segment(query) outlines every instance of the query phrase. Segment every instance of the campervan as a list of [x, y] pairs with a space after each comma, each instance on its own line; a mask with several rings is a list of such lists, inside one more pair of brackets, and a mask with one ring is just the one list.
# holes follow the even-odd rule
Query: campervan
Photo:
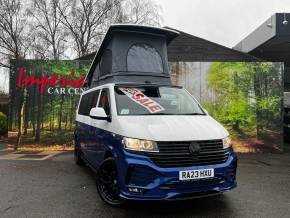
[[208, 113], [191, 94], [181, 87], [172, 85], [169, 74], [167, 54], [167, 46], [179, 33], [170, 29], [131, 25], [111, 25], [95, 57], [85, 81], [85, 86], [89, 89], [82, 94], [77, 108], [75, 138], [75, 160], [77, 164], [88, 164], [97, 174], [97, 190], [102, 200], [111, 205], [120, 206], [128, 200], [178, 200], [218, 194], [231, 190], [237, 186], [236, 179], [237, 157], [233, 150], [232, 145], [228, 131], [212, 117]]

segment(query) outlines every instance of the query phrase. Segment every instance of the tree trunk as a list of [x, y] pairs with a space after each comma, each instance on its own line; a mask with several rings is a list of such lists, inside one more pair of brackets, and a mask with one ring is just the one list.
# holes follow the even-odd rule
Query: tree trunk
[[62, 121], [62, 113], [64, 100], [64, 96], [62, 93], [61, 98], [60, 106], [59, 113], [58, 126], [58, 130], [61, 130], [63, 128], [61, 127]]
[[43, 112], [44, 104], [46, 103], [43, 103], [47, 101], [44, 99], [43, 100], [44, 96], [42, 96], [41, 112], [41, 113], [41, 130], [45, 129], [44, 128], [44, 116]]
[[233, 126], [233, 128], [236, 132], [240, 132], [240, 124], [239, 126], [240, 122], [238, 121], [236, 121]]
[[23, 135], [27, 135], [28, 124], [29, 118], [29, 113], [30, 105], [29, 101], [30, 93], [31, 93], [29, 90], [29, 95], [27, 92], [25, 99], [24, 114], [24, 119], [23, 117], [24, 123], [24, 130]]
[[55, 115], [54, 104], [52, 107], [52, 131], [54, 131], [54, 125]]
[[52, 126], [53, 116], [53, 112], [52, 114], [53, 110], [53, 101], [51, 95], [50, 98], [50, 111], [49, 115], [50, 123], [50, 131], [52, 131]]
[[[268, 82], [268, 78], [267, 74], [266, 74], [263, 79], [264, 79], [264, 85], [265, 95], [263, 97], [269, 101], [269, 97]], [[272, 123], [271, 115], [269, 110], [266, 110], [265, 114], [266, 120], [266, 128], [269, 128], [270, 124], [271, 123]]]
[[26, 94], [22, 92], [21, 92], [20, 97], [20, 101], [18, 111], [18, 131], [17, 138], [14, 148], [15, 152], [16, 151], [20, 145], [22, 136], [22, 129], [23, 117], [24, 109], [25, 101], [24, 103], [25, 96], [22, 96]]
[[72, 97], [71, 98], [71, 106], [70, 110], [71, 108], [70, 113], [70, 121], [69, 130], [72, 130], [72, 127], [74, 115], [75, 105], [74, 107], [75, 103], [75, 96], [74, 96]]
[[[9, 106], [8, 127], [8, 131], [12, 131], [13, 130], [14, 116], [15, 111], [13, 111], [17, 108], [14, 108], [15, 104], [15, 100], [16, 96], [15, 95], [15, 91], [14, 87], [16, 87], [16, 83], [17, 79], [15, 78], [16, 76], [16, 69], [10, 69], [9, 75], [10, 73], [9, 88], [9, 95], [10, 93], [9, 100]], [[10, 58], [10, 63], [12, 66], [11, 60]]]
[[35, 140], [38, 144], [40, 142], [40, 138], [41, 126], [41, 122], [42, 106], [42, 96], [39, 91], [37, 98], [38, 98], [38, 103], [37, 118], [37, 124], [36, 129]]
[[260, 102], [261, 98], [261, 93], [260, 76], [260, 70], [257, 66], [257, 68], [255, 68], [255, 72], [256, 72], [254, 76], [254, 88], [256, 104], [256, 109], [257, 129], [257, 136], [258, 136], [260, 131], [261, 131], [263, 127], [261, 123], [261, 122], [258, 121], [261, 120], [262, 116], [262, 114], [259, 106], [258, 106]]
[[35, 136], [36, 132], [35, 123], [35, 107], [36, 107], [35, 103], [36, 91], [35, 87], [34, 87], [32, 99], [32, 117], [31, 115], [32, 123], [32, 130], [33, 128], [32, 136]]
[[[9, 110], [9, 114], [8, 123], [9, 121], [8, 127], [8, 131], [12, 131], [13, 127], [14, 117], [14, 104], [15, 92], [13, 88], [10, 88], [10, 95]], [[10, 86], [12, 85], [10, 80]]]

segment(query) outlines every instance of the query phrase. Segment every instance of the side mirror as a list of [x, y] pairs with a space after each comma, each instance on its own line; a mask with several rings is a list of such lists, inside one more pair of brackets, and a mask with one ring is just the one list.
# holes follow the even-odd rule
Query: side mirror
[[106, 114], [104, 109], [100, 107], [95, 107], [91, 109], [90, 112], [89, 116], [94, 119], [102, 120], [106, 120], [110, 122], [111, 120], [111, 118]]

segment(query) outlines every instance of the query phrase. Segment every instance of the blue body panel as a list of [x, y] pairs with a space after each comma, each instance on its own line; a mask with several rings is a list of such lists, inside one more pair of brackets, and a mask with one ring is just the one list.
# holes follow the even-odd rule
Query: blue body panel
[[[120, 194], [123, 198], [135, 200], [168, 200], [181, 198], [187, 194], [201, 193], [205, 194], [210, 193], [218, 193], [230, 190], [237, 186], [236, 179], [236, 172], [237, 156], [230, 147], [229, 150], [229, 156], [226, 162], [222, 164], [209, 165], [205, 166], [179, 167], [161, 168], [154, 164], [147, 155], [129, 152], [123, 149], [122, 136], [78, 122], [75, 134], [76, 140], [76, 144], [80, 149], [84, 159], [89, 163], [93, 170], [97, 172], [100, 165], [107, 156], [113, 156], [116, 162], [118, 173], [120, 188]], [[214, 177], [209, 179], [184, 181], [179, 181], [179, 171], [184, 170], [208, 169], [214, 167]], [[138, 193], [131, 190], [137, 188], [140, 192]]]

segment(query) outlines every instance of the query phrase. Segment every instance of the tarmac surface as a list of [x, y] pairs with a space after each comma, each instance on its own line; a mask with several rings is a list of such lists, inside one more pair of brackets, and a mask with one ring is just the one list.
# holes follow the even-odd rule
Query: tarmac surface
[[6, 155], [5, 151], [0, 151], [0, 217], [38, 217], [132, 217], [251, 217], [290, 217], [290, 154], [247, 154], [239, 155], [238, 174], [238, 188], [222, 195], [213, 197], [192, 200], [172, 202], [131, 202], [124, 208], [113, 208], [104, 204], [98, 196], [95, 184], [95, 176], [91, 170], [86, 166], [80, 167], [74, 164], [72, 152], [64, 152], [53, 155], [48, 158], [38, 160], [16, 159], [11, 160], [1, 159], [1, 155]]

